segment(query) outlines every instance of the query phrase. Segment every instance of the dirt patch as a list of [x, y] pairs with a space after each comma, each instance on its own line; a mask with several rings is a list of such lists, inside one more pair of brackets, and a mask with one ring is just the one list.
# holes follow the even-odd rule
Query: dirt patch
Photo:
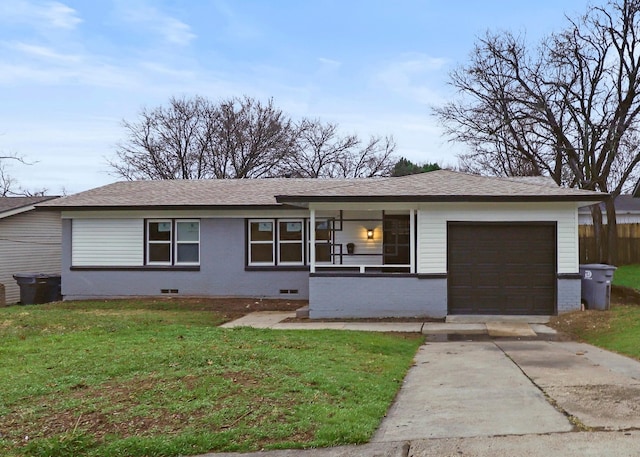
[[576, 311], [552, 317], [549, 322], [550, 326], [559, 331], [573, 337], [578, 338], [587, 331], [591, 331], [594, 329], [600, 329], [604, 330], [610, 328], [610, 322], [613, 316], [610, 312], [594, 310], [587, 310], [583, 311]]
[[640, 305], [640, 291], [632, 288], [621, 286], [612, 285], [611, 290], [611, 303], [614, 305], [618, 304], [633, 305]]

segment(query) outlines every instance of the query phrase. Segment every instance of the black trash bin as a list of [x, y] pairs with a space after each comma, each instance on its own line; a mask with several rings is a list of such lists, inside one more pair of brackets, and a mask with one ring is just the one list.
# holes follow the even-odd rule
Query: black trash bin
[[60, 275], [51, 275], [36, 273], [18, 273], [13, 275], [20, 289], [20, 302], [22, 305], [33, 304], [39, 304], [61, 300], [60, 288], [61, 282]]
[[46, 286], [45, 296], [46, 294], [46, 302], [50, 302], [59, 301], [62, 299], [61, 290], [61, 275], [56, 275], [51, 274], [49, 275], [42, 275], [41, 278], [45, 279]]

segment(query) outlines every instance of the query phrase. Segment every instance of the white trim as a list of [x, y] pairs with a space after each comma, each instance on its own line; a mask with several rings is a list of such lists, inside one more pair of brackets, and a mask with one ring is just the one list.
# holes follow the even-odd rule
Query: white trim
[[415, 256], [416, 250], [416, 242], [415, 237], [416, 233], [415, 226], [415, 210], [412, 208], [409, 213], [410, 233], [409, 231], [410, 241], [409, 249], [410, 263], [410, 273], [416, 273]]
[[309, 232], [309, 240], [311, 248], [309, 255], [310, 273], [315, 273], [316, 265], [316, 260], [315, 245], [316, 241], [315, 234], [316, 218], [316, 214], [315, 209], [311, 208], [309, 211], [310, 213], [310, 218], [309, 218], [311, 230]]
[[[247, 248], [248, 252], [247, 261], [247, 265], [252, 266], [271, 266], [276, 265], [276, 254], [275, 250], [276, 242], [276, 219], [248, 219], [247, 236]], [[251, 262], [251, 248], [253, 244], [261, 244], [262, 245], [271, 244], [272, 248], [272, 260], [269, 262]], [[267, 222], [271, 224], [271, 241], [252, 241], [251, 236], [251, 223], [260, 223], [262, 222]]]
[[[306, 240], [305, 231], [305, 219], [293, 219], [289, 218], [287, 219], [277, 219], [277, 234], [276, 232], [277, 245], [276, 249], [277, 253], [277, 265], [294, 266], [301, 266], [305, 265], [305, 244]], [[299, 223], [301, 228], [301, 240], [282, 240], [280, 236], [281, 232], [280, 227], [280, 223]], [[301, 249], [301, 257], [300, 261], [281, 261], [281, 251], [280, 246], [290, 244], [299, 244]]]
[[[146, 222], [146, 233], [145, 237], [146, 249], [146, 265], [172, 265], [173, 257], [173, 231], [174, 233], [173, 221], [170, 219], [148, 219]], [[170, 228], [170, 233], [168, 241], [164, 240], [149, 240], [150, 228], [151, 223], [168, 223]], [[150, 258], [150, 244], [159, 245], [169, 245], [169, 261], [152, 261]]]
[[[196, 219], [176, 219], [174, 222], [175, 235], [174, 250], [174, 258], [175, 260], [174, 265], [189, 266], [200, 265], [200, 225], [200, 220]], [[198, 241], [180, 241], [178, 238], [178, 223], [198, 223]], [[190, 245], [197, 244], [198, 250], [198, 262], [180, 262], [178, 259], [178, 248], [180, 244], [186, 245]]]

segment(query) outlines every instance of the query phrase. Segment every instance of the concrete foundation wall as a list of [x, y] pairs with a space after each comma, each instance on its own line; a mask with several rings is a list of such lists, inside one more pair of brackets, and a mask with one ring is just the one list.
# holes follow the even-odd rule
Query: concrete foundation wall
[[[141, 268], [123, 269], [71, 269], [71, 220], [63, 220], [62, 292], [65, 299], [76, 299], [133, 296], [156, 296], [161, 294], [161, 289], [178, 289], [178, 295], [225, 296], [308, 299], [308, 270], [290, 271], [277, 270], [245, 271], [245, 232], [244, 219], [208, 219], [202, 218], [201, 223], [200, 271], [182, 271], [170, 269], [159, 271]], [[280, 294], [280, 290], [297, 290], [298, 294]], [[99, 266], [99, 258], [95, 264]]]
[[309, 306], [310, 318], [422, 317], [441, 318], [447, 315], [447, 279], [420, 279], [416, 277], [367, 276], [325, 276], [319, 275], [309, 277]]
[[557, 286], [557, 313], [560, 314], [581, 309], [581, 279], [558, 279]]

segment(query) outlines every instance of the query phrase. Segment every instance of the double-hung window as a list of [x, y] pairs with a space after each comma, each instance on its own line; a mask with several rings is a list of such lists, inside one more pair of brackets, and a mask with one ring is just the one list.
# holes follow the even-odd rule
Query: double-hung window
[[249, 265], [275, 265], [275, 224], [273, 219], [261, 219], [259, 220], [249, 220], [249, 235], [248, 246], [249, 250], [248, 261]]
[[146, 263], [149, 265], [199, 265], [200, 237], [200, 222], [197, 220], [184, 220], [163, 219], [159, 220], [147, 220], [147, 232]]
[[[309, 262], [310, 242], [310, 223], [308, 219], [298, 218], [284, 218], [280, 219], [248, 219], [247, 224], [247, 266], [303, 266]], [[331, 247], [332, 233], [329, 220], [316, 220], [316, 242], [315, 246], [316, 252], [316, 262], [331, 262]]]
[[278, 221], [278, 263], [282, 265], [304, 265], [304, 243], [303, 220], [282, 219]]

